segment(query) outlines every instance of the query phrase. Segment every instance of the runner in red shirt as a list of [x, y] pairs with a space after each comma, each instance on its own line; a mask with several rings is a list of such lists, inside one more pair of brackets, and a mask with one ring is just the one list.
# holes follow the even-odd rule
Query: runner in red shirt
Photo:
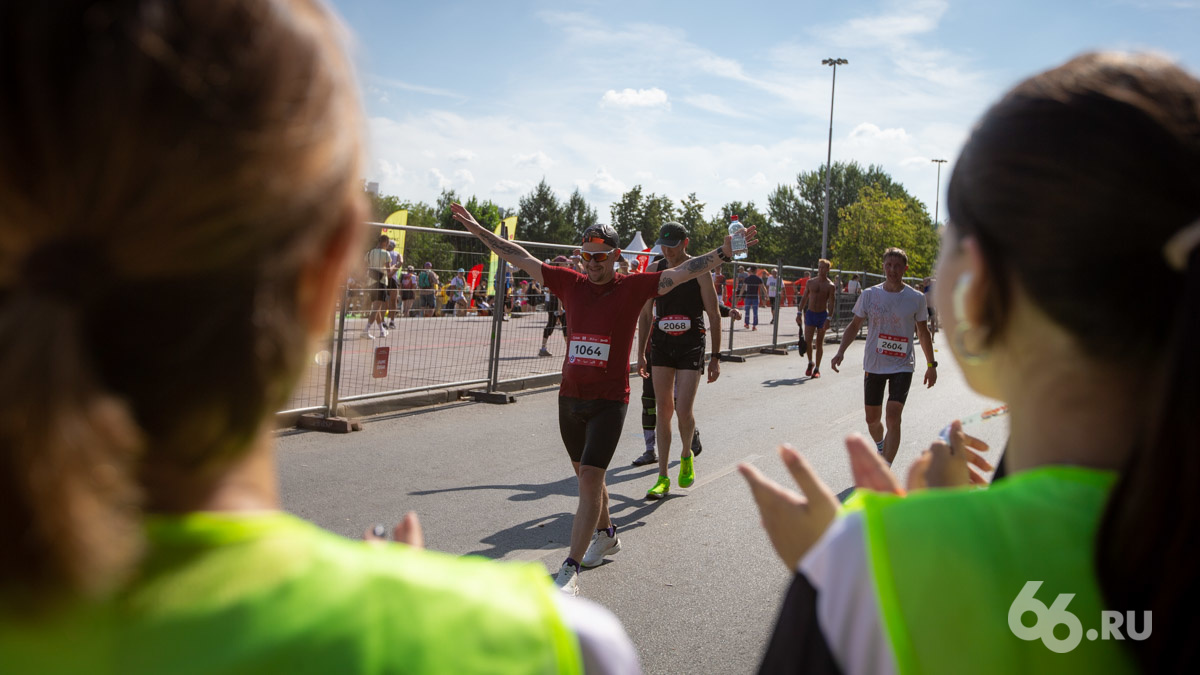
[[[496, 254], [554, 293], [569, 310], [567, 317], [569, 345], [562, 372], [559, 402], [559, 430], [580, 484], [580, 500], [572, 528], [570, 554], [559, 570], [555, 581], [564, 592], [577, 596], [579, 566], [598, 566], [605, 556], [621, 550], [609, 512], [605, 473], [620, 438], [629, 399], [629, 358], [638, 316], [645, 302], [732, 259], [731, 239], [727, 236], [722, 247], [666, 271], [625, 275], [614, 270], [621, 253], [616, 231], [609, 225], [595, 225], [584, 231], [581, 249], [585, 273], [544, 264], [520, 246], [484, 229], [460, 203], [451, 205], [452, 215]], [[757, 243], [754, 226], [745, 232], [748, 246]]]

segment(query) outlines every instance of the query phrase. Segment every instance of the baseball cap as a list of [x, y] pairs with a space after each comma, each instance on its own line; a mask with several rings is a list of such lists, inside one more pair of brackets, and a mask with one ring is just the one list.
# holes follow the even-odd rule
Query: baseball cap
[[673, 247], [678, 245], [688, 238], [688, 233], [685, 227], [681, 224], [677, 222], [667, 222], [661, 227], [659, 239], [657, 240], [656, 245]]
[[582, 243], [604, 243], [611, 247], [615, 248], [619, 247], [617, 234], [614, 228], [606, 224], [598, 224], [589, 227], [583, 232], [582, 239]]
[[465, 269], [460, 267], [460, 268], [457, 269], [457, 273], [465, 273]]
[[566, 263], [570, 261], [566, 256], [558, 255], [551, 261], [554, 263]]
[[431, 268], [433, 267], [432, 263], [427, 261], [427, 262], [424, 263], [424, 268]]

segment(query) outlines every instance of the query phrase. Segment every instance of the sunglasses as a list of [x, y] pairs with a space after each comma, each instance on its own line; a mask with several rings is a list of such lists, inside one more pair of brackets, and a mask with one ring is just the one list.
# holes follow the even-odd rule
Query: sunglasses
[[610, 259], [614, 254], [615, 248], [607, 251], [595, 252], [591, 252], [580, 250], [579, 254], [584, 261], [589, 261], [604, 262]]

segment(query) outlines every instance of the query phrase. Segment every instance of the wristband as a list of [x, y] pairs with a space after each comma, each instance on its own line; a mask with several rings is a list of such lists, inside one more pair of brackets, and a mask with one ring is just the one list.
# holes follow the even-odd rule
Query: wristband
[[927, 363], [927, 367], [936, 369], [938, 367], [938, 363], [936, 360], [931, 362]]
[[719, 358], [719, 352], [715, 352], [710, 354], [710, 358]]
[[719, 258], [723, 261], [727, 263], [732, 262], [733, 259], [724, 252], [723, 246], [719, 246], [717, 250], [717, 254]]

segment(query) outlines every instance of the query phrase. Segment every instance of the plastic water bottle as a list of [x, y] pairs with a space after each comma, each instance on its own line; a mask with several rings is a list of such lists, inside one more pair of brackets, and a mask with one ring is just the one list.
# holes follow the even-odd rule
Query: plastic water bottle
[[736, 259], [745, 259], [747, 256], [747, 247], [745, 235], [744, 236], [745, 229], [739, 221], [738, 215], [732, 215], [730, 225], [728, 231], [731, 238], [731, 244], [733, 251], [733, 257]]

